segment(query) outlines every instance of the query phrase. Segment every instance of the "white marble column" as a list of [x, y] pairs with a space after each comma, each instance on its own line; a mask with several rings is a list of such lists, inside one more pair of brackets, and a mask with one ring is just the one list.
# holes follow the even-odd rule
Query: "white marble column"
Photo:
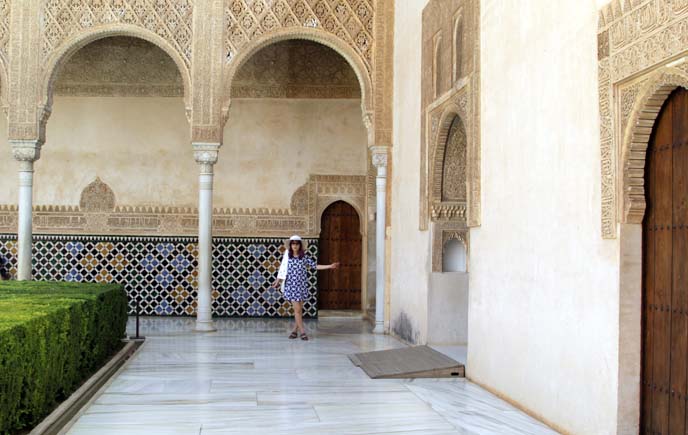
[[37, 141], [13, 141], [10, 142], [15, 160], [19, 162], [18, 230], [18, 256], [17, 261], [18, 269], [17, 280], [31, 280], [32, 272], [32, 203], [34, 162], [40, 157], [40, 152], [41, 144]]
[[213, 206], [212, 202], [213, 188], [213, 166], [217, 161], [220, 144], [193, 143], [195, 161], [200, 165], [199, 185], [198, 222], [199, 226], [198, 241], [198, 288], [197, 317], [195, 330], [201, 332], [211, 332], [216, 330], [212, 318], [212, 289], [211, 285], [212, 273], [212, 220]]
[[372, 147], [372, 157], [373, 165], [377, 168], [376, 185], [377, 188], [376, 193], [376, 300], [375, 323], [374, 333], [381, 334], [385, 332], [384, 327], [385, 287], [385, 267], [386, 211], [387, 162], [388, 156], [387, 151], [387, 147]]

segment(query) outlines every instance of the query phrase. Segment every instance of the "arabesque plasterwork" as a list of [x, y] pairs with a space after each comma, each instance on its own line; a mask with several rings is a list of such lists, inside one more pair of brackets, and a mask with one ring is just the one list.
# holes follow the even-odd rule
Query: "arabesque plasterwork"
[[315, 1], [295, 0], [226, 0], [225, 5], [225, 24], [227, 28], [225, 43], [225, 52], [229, 63], [252, 39], [280, 28], [301, 27], [321, 28], [326, 32], [335, 36], [354, 48], [370, 71], [372, 62], [374, 11], [374, 6], [372, 0], [349, 1], [345, 0], [331, 1], [319, 0]]
[[[137, 38], [120, 36], [96, 41], [82, 48], [64, 64], [54, 85], [54, 95], [92, 97], [182, 97], [184, 93], [184, 84], [178, 68], [173, 61], [165, 52], [155, 45]], [[128, 65], [122, 69], [120, 65]]]
[[[7, 98], [10, 138], [17, 140], [45, 140], [46, 123], [51, 111], [54, 83], [63, 65], [81, 48], [96, 40], [114, 36], [125, 36], [143, 39], [158, 46], [173, 59], [181, 75], [187, 115], [190, 122], [192, 142], [218, 142], [222, 140], [222, 131], [227, 120], [231, 83], [237, 69], [258, 50], [274, 42], [292, 39], [308, 39], [335, 49], [353, 67], [358, 79], [364, 116], [370, 116], [368, 145], [391, 145], [391, 50], [393, 17], [380, 14], [393, 14], [393, 2], [389, 0], [339, 0], [335, 1], [273, 0], [31, 0], [12, 3], [13, 11], [9, 11], [9, 0], [0, 0], [0, 70], [3, 56], [7, 58], [6, 71], [17, 71], [7, 89], [0, 90]], [[150, 95], [151, 88], [122, 90], [111, 86], [114, 95], [130, 92], [140, 95]], [[170, 96], [180, 89], [167, 86], [152, 90]], [[67, 87], [62, 91], [91, 94], [95, 89]], [[351, 96], [350, 89], [342, 89], [335, 96]], [[294, 94], [301, 95], [312, 90], [295, 89]], [[24, 56], [23, 53], [37, 53], [37, 56]]]
[[[152, 236], [181, 236], [198, 234], [198, 209], [187, 207], [134, 206], [116, 204], [115, 190], [101, 179], [97, 178], [83, 188], [80, 205], [64, 206], [38, 205], [34, 207], [33, 216], [34, 232], [44, 234], [93, 234]], [[218, 237], [229, 236], [254, 237], [262, 236], [275, 237], [288, 236], [298, 231], [305, 237], [318, 237], [320, 230], [320, 215], [333, 202], [341, 200], [349, 203], [361, 214], [366, 208], [366, 176], [326, 175], [311, 175], [308, 181], [293, 193], [290, 209], [273, 209], [215, 208], [213, 212], [213, 234]], [[17, 207], [13, 205], [0, 205], [0, 233], [15, 233], [17, 229]]]
[[87, 29], [95, 29], [102, 25], [119, 23], [133, 25], [149, 31], [168, 41], [180, 54], [187, 66], [191, 64], [192, 54], [191, 44], [194, 4], [193, 0], [96, 0], [90, 1], [48, 0], [43, 9], [41, 18], [44, 25], [44, 31], [41, 54], [44, 61], [71, 36]]
[[334, 50], [317, 43], [301, 40], [289, 40], [276, 43], [260, 50], [241, 67], [232, 83], [231, 98], [337, 98], [361, 99], [361, 91], [356, 75], [349, 64]]
[[[480, 171], [479, 88], [479, 3], [474, 1], [446, 0], [437, 0], [426, 7], [423, 17], [423, 65], [421, 90], [423, 103], [421, 119], [422, 136], [421, 149], [421, 182], [420, 229], [427, 230], [430, 222], [454, 220], [470, 227], [480, 226]], [[450, 127], [457, 116], [460, 121], [460, 144], [456, 150], [449, 148], [449, 154], [456, 154], [450, 161], [446, 161], [447, 142]], [[446, 178], [447, 170], [453, 170], [461, 179]], [[462, 23], [463, 32], [454, 32], [457, 19]], [[458, 55], [454, 52], [457, 46], [465, 51]], [[462, 37], [462, 41], [452, 41], [455, 35]], [[446, 14], [447, 10], [455, 10], [454, 15]], [[441, 42], [437, 47], [438, 35], [442, 35]], [[463, 193], [454, 194], [447, 196], [447, 191]], [[461, 66], [452, 64], [460, 60]], [[440, 95], [435, 96], [435, 86]], [[457, 184], [448, 186], [447, 182]]]
[[680, 59], [688, 53], [688, 1], [684, 0], [615, 0], [600, 11], [598, 36], [601, 169], [601, 234], [604, 239], [617, 238], [617, 223], [641, 223], [645, 208], [643, 173], [645, 152], [654, 121], [670, 91], [683, 84], [680, 78], [686, 68]]

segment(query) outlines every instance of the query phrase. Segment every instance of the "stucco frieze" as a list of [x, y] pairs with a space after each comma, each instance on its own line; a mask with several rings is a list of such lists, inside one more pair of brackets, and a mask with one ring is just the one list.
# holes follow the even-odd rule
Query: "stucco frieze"
[[[171, 235], [196, 235], [198, 230], [198, 210], [193, 207], [143, 206], [116, 205], [116, 190], [98, 177], [83, 189], [79, 205], [68, 206], [38, 205], [33, 208], [35, 232], [50, 234], [82, 234]], [[366, 181], [366, 176], [328, 175], [311, 175], [307, 182], [293, 193], [290, 209], [250, 208], [214, 208], [213, 213], [213, 234], [219, 236], [288, 236], [297, 231], [306, 237], [317, 237], [320, 231], [320, 221], [322, 213], [332, 203], [340, 200], [348, 202], [358, 211], [361, 218], [361, 232], [365, 231]], [[12, 205], [0, 205], [0, 232], [17, 232], [17, 207]]]

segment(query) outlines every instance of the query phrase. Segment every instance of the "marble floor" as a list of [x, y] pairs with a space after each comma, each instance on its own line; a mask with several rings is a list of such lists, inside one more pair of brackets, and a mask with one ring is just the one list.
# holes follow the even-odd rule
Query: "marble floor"
[[438, 435], [461, 434], [555, 434], [552, 430], [472, 383], [462, 379], [422, 380], [371, 380], [347, 359], [347, 353], [403, 347], [402, 343], [391, 337], [371, 334], [368, 324], [358, 319], [320, 319], [306, 322], [312, 337], [310, 341], [287, 340], [289, 321], [281, 319], [218, 319], [216, 333], [202, 334], [192, 332], [193, 318], [142, 318], [141, 331], [147, 338], [144, 345], [77, 421], [68, 433], [73, 435], [144, 434], [240, 434], [244, 435], [259, 434], [415, 434]]

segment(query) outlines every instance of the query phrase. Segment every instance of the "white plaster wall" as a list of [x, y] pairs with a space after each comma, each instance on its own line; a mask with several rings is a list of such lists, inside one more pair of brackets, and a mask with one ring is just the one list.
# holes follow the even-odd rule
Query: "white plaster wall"
[[306, 182], [310, 173], [352, 175], [366, 175], [367, 135], [362, 119], [360, 100], [245, 99], [232, 102], [227, 125], [224, 132], [224, 143], [216, 169], [217, 184], [215, 195], [216, 203], [239, 207], [257, 207], [288, 208], [293, 192]]
[[[159, 205], [196, 207], [198, 170], [190, 144], [190, 130], [181, 98], [111, 98], [55, 97], [53, 111], [47, 126], [47, 139], [35, 168], [34, 203], [38, 205], [77, 205], [83, 188], [97, 176], [110, 185], [120, 205]], [[365, 175], [367, 144], [359, 100], [261, 100], [233, 101], [225, 131], [225, 141], [216, 166], [214, 205], [218, 207], [269, 208], [289, 208], [292, 193], [306, 181], [310, 173]], [[10, 167], [8, 187], [0, 190], [0, 204], [17, 204], [16, 168], [9, 146], [5, 146], [0, 155], [3, 168]], [[0, 137], [7, 137], [6, 119], [0, 120]]]
[[392, 175], [391, 240], [390, 326], [392, 331], [407, 340], [417, 343], [425, 343], [427, 339], [428, 281], [430, 266], [430, 231], [420, 232], [419, 228], [420, 142], [421, 135], [420, 126], [421, 40], [422, 11], [428, 0], [409, 1], [399, 1], [395, 3], [394, 70], [393, 166]]
[[484, 0], [481, 13], [482, 43], [482, 227], [471, 230], [468, 360], [466, 375], [572, 434], [610, 434], [616, 432], [616, 398], [618, 367], [618, 243], [600, 238], [600, 162], [596, 47], [597, 13], [595, 0], [520, 1]]
[[182, 98], [135, 98], [55, 97], [51, 116], [47, 123], [46, 142], [42, 149], [40, 158], [35, 165], [34, 203], [38, 205], [78, 205], [82, 189], [98, 176], [112, 188], [120, 205], [151, 205], [196, 206], [197, 170], [190, 144], [190, 132]]
[[435, 345], [466, 345], [468, 336], [468, 296], [469, 292], [468, 285], [468, 273], [462, 272], [432, 272], [430, 278], [428, 297], [428, 332], [427, 343]]

